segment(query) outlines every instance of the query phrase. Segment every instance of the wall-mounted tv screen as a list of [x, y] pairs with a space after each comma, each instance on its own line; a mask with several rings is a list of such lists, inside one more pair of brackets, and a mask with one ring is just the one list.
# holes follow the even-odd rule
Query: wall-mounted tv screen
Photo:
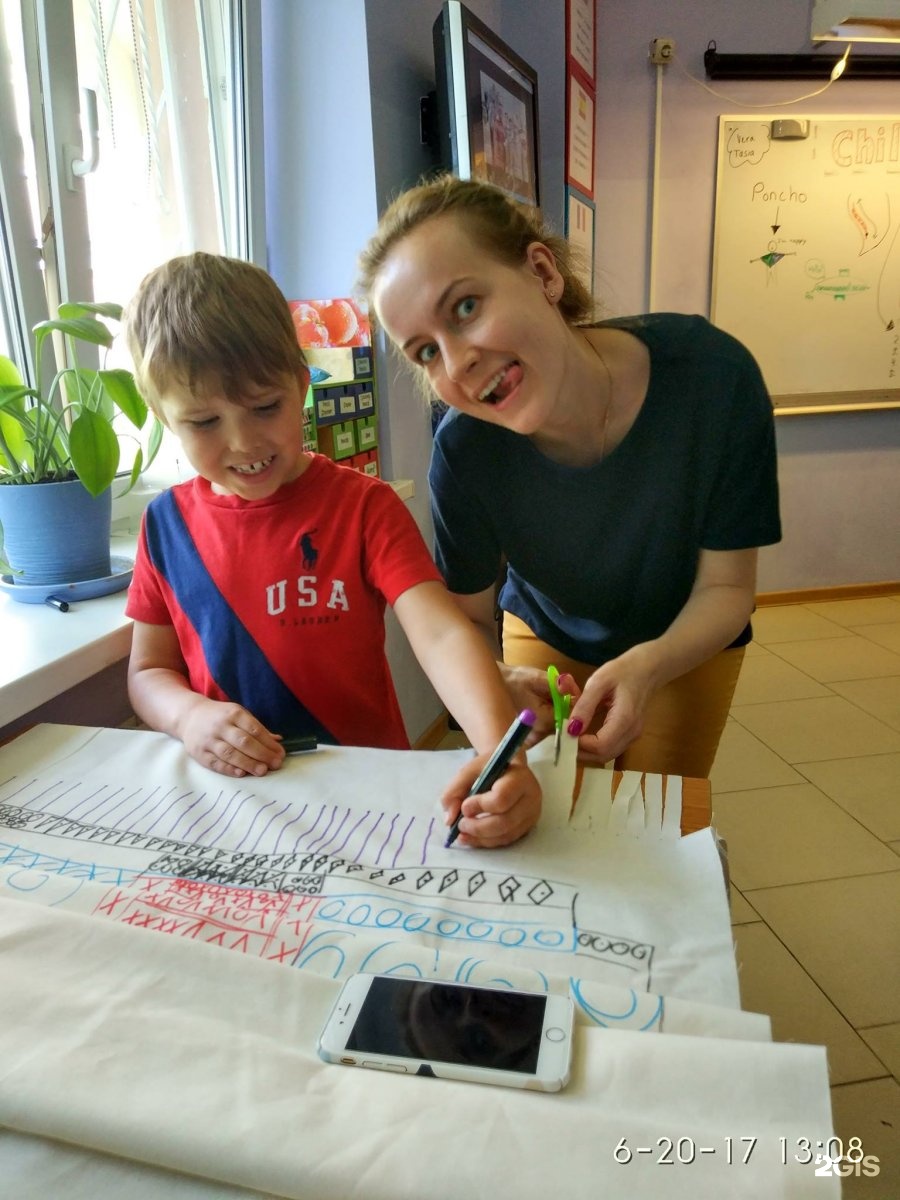
[[476, 178], [495, 184], [516, 198], [534, 206], [539, 205], [538, 108], [537, 73], [458, 0], [446, 0], [433, 28], [436, 75], [438, 128], [442, 165], [463, 179]]

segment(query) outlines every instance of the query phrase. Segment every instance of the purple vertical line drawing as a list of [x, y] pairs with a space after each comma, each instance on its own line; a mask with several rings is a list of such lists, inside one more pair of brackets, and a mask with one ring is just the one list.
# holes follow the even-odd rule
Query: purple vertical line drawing
[[255, 854], [261, 840], [268, 832], [274, 821], [283, 815], [290, 807], [291, 802], [287, 801], [282, 809], [271, 817], [265, 827], [260, 833], [250, 852]]
[[[37, 783], [38, 779], [31, 779], [22, 783], [7, 796], [0, 798], [3, 803], [10, 803], [29, 788]], [[53, 787], [60, 786], [62, 781], [58, 781], [47, 786], [44, 790], [33, 797], [31, 801], [20, 799], [19, 806], [29, 808], [33, 808], [33, 802], [38, 799]], [[18, 778], [16, 775], [5, 781], [4, 786], [9, 783]]]
[[182, 836], [184, 840], [188, 840], [195, 825], [209, 814], [214, 809], [221, 799], [223, 794], [221, 788], [219, 793], [206, 810], [196, 818], [189, 828], [185, 832]]
[[160, 836], [172, 837], [173, 831], [180, 821], [187, 819], [187, 818], [196, 806], [206, 795], [205, 791], [197, 795], [197, 797], [188, 807], [183, 813], [178, 814], [166, 834]]
[[380, 865], [381, 856], [385, 849], [393, 833], [394, 827], [396, 823], [398, 814], [395, 813], [391, 819], [390, 825], [388, 832], [375, 860], [376, 865]]
[[[108, 822], [115, 810], [135, 796], [140, 795], [142, 789], [138, 788], [126, 796], [114, 806], [104, 814], [104, 820]], [[159, 784], [157, 787], [153, 788], [146, 798], [149, 799], [159, 789]]]
[[329, 839], [318, 847], [319, 852], [335, 853], [329, 849], [328, 848], [340, 834], [344, 826], [347, 822], [351, 815], [351, 811], [349, 808], [345, 810], [342, 820]]
[[[36, 808], [36, 811], [45, 811], [48, 805], [55, 800], [61, 799], [80, 785], [77, 783], [73, 783], [62, 791], [57, 797], [49, 797], [44, 804]], [[48, 792], [51, 788], [60, 786], [65, 781], [58, 781], [47, 789]], [[30, 809], [34, 808], [33, 802], [27, 802], [26, 806]], [[46, 793], [41, 792], [34, 799], [38, 799]]]
[[369, 840], [374, 832], [376, 831], [385, 814], [382, 811], [379, 815], [375, 823], [369, 831], [364, 842], [357, 855], [355, 861], [362, 862], [364, 853]]
[[[214, 845], [216, 841], [210, 836], [212, 831], [216, 826], [224, 817], [235, 800], [240, 795], [241, 789], [237, 789], [232, 795], [225, 805], [221, 812], [216, 816], [211, 825], [207, 826], [202, 832], [196, 835], [195, 841], [200, 844], [204, 844]], [[219, 798], [223, 798], [224, 792], [220, 792]]]
[[273, 854], [278, 854], [278, 850], [281, 839], [287, 829], [301, 819], [305, 813], [308, 807], [308, 803], [305, 803], [299, 813], [284, 825], [280, 831], [274, 847]]
[[309, 829], [300, 833], [295, 842], [291, 853], [296, 853], [300, 842], [311, 833], [313, 832], [325, 811], [325, 805], [322, 804], [313, 824]]
[[[123, 789], [120, 787], [101, 800], [90, 809], [81, 814], [78, 821], [86, 822], [91, 816], [96, 809], [101, 808], [112, 801]], [[102, 822], [103, 817], [99, 817], [97, 822]]]
[[[219, 846], [228, 833], [234, 820], [242, 810], [245, 803], [253, 799], [255, 794], [247, 793], [233, 811], [221, 833], [217, 836], [215, 840], [210, 840], [209, 844], [215, 846]], [[238, 789], [234, 796], [240, 795], [242, 789]]]
[[[126, 827], [124, 823], [130, 818], [134, 817], [132, 824], [148, 814], [147, 811], [146, 800], [140, 800], [136, 805], [119, 819], [119, 828], [124, 829], [131, 830], [132, 826], [130, 825]], [[150, 812], [154, 811], [156, 807], [166, 799], [172, 792], [176, 791], [176, 787], [171, 787], [151, 806]]]
[[245, 843], [252, 833], [253, 828], [256, 823], [257, 819], [267, 808], [272, 806], [275, 802], [274, 799], [267, 802], [255, 812], [243, 837], [235, 848], [235, 852], [241, 851]]
[[[85, 819], [84, 815], [76, 818], [74, 814], [82, 805], [87, 803], [108, 789], [108, 784], [102, 784], [93, 792], [79, 800], [63, 814], [70, 819], [83, 821]], [[102, 799], [97, 804], [104, 803]]]
[[415, 823], [415, 817], [411, 817], [401, 837], [400, 843], [392, 860], [392, 867], [397, 866], [397, 861], [403, 849], [409, 831]]
[[168, 806], [144, 832], [149, 835], [163, 817], [167, 816], [177, 804], [193, 793], [189, 790], [176, 796]]
[[[333, 851], [335, 855], [341, 854], [352, 836], [363, 822], [370, 816], [372, 810], [367, 810], [357, 821], [353, 828], [349, 831], [342, 844]], [[353, 861], [359, 861], [351, 854], [350, 856]]]
[[422, 845], [420, 864], [425, 865], [427, 858], [427, 851], [434, 827], [435, 819], [433, 816], [429, 822]]
[[337, 812], [337, 806], [333, 804], [331, 814], [325, 829], [315, 839], [307, 844], [305, 849], [310, 852], [317, 848], [319, 843], [327, 836], [335, 819]]

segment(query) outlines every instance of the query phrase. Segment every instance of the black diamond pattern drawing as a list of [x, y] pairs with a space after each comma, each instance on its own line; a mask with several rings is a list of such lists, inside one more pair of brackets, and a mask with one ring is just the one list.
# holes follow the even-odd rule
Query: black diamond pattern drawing
[[502, 900], [507, 902], [512, 900], [522, 884], [512, 875], [506, 877], [498, 886], [498, 890]]
[[553, 893], [552, 887], [544, 880], [540, 880], [527, 893], [529, 897], [536, 905], [540, 905], [550, 897]]
[[482, 871], [478, 871], [471, 876], [468, 883], [468, 894], [471, 898], [486, 882], [486, 877]]

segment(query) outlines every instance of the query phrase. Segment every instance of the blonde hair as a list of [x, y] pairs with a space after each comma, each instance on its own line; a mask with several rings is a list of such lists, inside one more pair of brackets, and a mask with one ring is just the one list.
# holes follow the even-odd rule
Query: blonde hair
[[565, 240], [552, 232], [539, 211], [514, 201], [498, 188], [477, 180], [461, 180], [449, 174], [444, 174], [409, 189], [395, 199], [381, 217], [376, 231], [359, 257], [359, 284], [369, 298], [386, 259], [396, 244], [426, 221], [445, 215], [456, 214], [476, 242], [499, 261], [514, 267], [524, 263], [528, 246], [535, 241], [543, 243], [553, 254], [564, 281], [563, 294], [558, 306], [568, 324], [588, 324], [594, 316], [593, 297], [575, 273], [572, 250]]
[[145, 277], [123, 315], [127, 344], [134, 362], [138, 387], [158, 416], [162, 397], [174, 388], [196, 394], [216, 389], [235, 403], [255, 387], [277, 383], [306, 369], [306, 359], [298, 343], [288, 301], [268, 273], [250, 262], [199, 252], [171, 259]]

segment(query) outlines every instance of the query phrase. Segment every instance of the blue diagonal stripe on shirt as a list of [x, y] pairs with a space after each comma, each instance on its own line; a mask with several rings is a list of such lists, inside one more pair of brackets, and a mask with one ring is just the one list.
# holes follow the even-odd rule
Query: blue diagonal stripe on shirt
[[280, 678], [253, 637], [236, 615], [207, 570], [172, 492], [165, 492], [153, 501], [146, 511], [146, 536], [151, 561], [170, 586], [181, 608], [198, 634], [209, 671], [218, 686], [231, 700], [244, 706], [270, 730], [288, 736], [315, 734], [320, 742], [336, 745], [339, 741], [298, 699]]

